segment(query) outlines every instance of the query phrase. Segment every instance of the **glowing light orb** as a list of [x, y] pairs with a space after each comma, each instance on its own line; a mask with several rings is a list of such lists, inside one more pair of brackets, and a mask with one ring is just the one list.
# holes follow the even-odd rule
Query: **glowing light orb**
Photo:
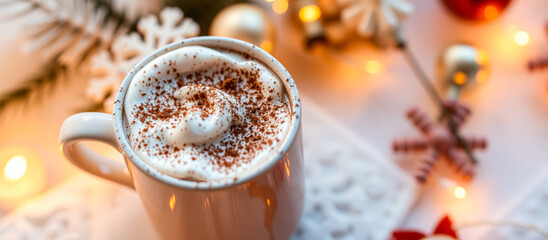
[[486, 82], [488, 78], [488, 74], [486, 70], [479, 70], [476, 74], [476, 81], [480, 84], [482, 84]]
[[267, 52], [271, 52], [273, 48], [273, 45], [271, 41], [267, 40], [263, 41], [260, 45], [261, 48]]
[[319, 19], [321, 15], [321, 11], [319, 7], [316, 5], [305, 5], [307, 6], [303, 6], [299, 11], [298, 16], [299, 14], [299, 19], [304, 22], [311, 22], [315, 21]]
[[375, 60], [370, 60], [365, 63], [365, 69], [368, 73], [372, 74], [376, 74], [381, 72], [383, 70], [383, 66], [382, 65], [379, 61]]
[[515, 41], [517, 45], [522, 46], [526, 45], [530, 40], [530, 37], [528, 33], [524, 31], [519, 31], [514, 34], [514, 41]]
[[465, 73], [461, 71], [457, 71], [453, 76], [453, 82], [458, 85], [462, 85], [466, 84], [467, 80], [467, 77]]
[[286, 12], [288, 8], [288, 1], [286, 0], [274, 0], [272, 7], [273, 11], [277, 14], [282, 14]]
[[466, 190], [463, 188], [459, 186], [457, 188], [456, 186], [453, 192], [454, 196], [458, 199], [464, 199], [466, 196]]
[[496, 7], [492, 5], [489, 5], [485, 7], [483, 11], [483, 14], [486, 20], [493, 20], [498, 17], [499, 13], [499, 9]]
[[4, 168], [4, 176], [7, 180], [14, 181], [18, 180], [24, 176], [27, 170], [27, 161], [25, 157], [20, 155], [16, 155], [9, 159]]

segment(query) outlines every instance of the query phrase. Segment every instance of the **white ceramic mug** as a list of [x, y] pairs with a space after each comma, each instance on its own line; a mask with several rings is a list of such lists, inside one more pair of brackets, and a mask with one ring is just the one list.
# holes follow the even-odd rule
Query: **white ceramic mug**
[[[294, 81], [280, 62], [263, 50], [251, 44], [235, 39], [216, 37], [197, 37], [168, 45], [156, 51], [144, 59], [127, 75], [118, 92], [114, 106], [114, 114], [94, 113], [82, 113], [71, 116], [64, 122], [60, 132], [60, 143], [63, 155], [75, 165], [88, 172], [135, 189], [139, 195], [146, 210], [155, 228], [164, 239], [288, 239], [296, 229], [303, 210], [304, 198], [304, 173], [301, 128], [301, 103]], [[282, 80], [293, 112], [291, 125], [278, 150], [278, 154], [261, 165], [256, 170], [238, 177], [237, 181], [199, 182], [185, 181], [165, 175], [148, 165], [137, 156], [129, 144], [123, 125], [125, 94], [134, 76], [147, 64], [166, 53], [183, 47], [194, 45], [216, 48], [225, 48], [248, 54], [268, 67]], [[124, 156], [126, 164], [111, 161], [92, 151], [79, 141], [94, 140], [109, 144], [118, 149]]]

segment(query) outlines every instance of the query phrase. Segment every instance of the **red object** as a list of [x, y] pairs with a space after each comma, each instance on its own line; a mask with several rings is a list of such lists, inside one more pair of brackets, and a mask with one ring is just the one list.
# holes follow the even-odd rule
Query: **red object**
[[491, 21], [497, 18], [506, 9], [510, 2], [510, 0], [442, 0], [442, 2], [446, 7], [449, 10], [456, 15], [464, 19], [483, 22], [486, 21]]
[[427, 237], [426, 235], [420, 232], [414, 231], [408, 231], [402, 230], [404, 231], [394, 231], [392, 234], [393, 238], [397, 240], [420, 240], [425, 237]]
[[434, 229], [434, 234], [443, 234], [448, 235], [456, 239], [457, 239], [457, 236], [455, 231], [452, 226], [452, 222], [449, 217], [447, 215], [442, 218], [438, 224], [435, 230]]
[[449, 217], [450, 216], [445, 215], [440, 221], [431, 235], [427, 235], [423, 233], [417, 231], [411, 230], [397, 230], [393, 231], [392, 236], [394, 240], [421, 240], [421, 239], [438, 235], [442, 235], [446, 236], [451, 237], [457, 240], [459, 239], [455, 231], [452, 226], [452, 222]]

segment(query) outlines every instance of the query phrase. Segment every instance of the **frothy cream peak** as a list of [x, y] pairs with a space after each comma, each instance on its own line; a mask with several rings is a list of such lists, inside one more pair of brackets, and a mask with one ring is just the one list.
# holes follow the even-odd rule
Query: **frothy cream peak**
[[249, 170], [277, 153], [275, 148], [282, 140], [290, 124], [290, 110], [288, 106], [283, 83], [271, 70], [249, 55], [222, 49], [214, 49], [198, 46], [188, 46], [161, 55], [142, 68], [134, 77], [126, 95], [124, 105], [130, 142], [136, 153], [148, 164], [161, 172], [177, 178], [188, 178], [208, 181], [223, 179], [232, 179]]
[[241, 123], [243, 116], [242, 110], [238, 102], [231, 95], [212, 87], [197, 85], [195, 86], [184, 86], [175, 92], [174, 97], [182, 101], [186, 101], [190, 105], [190, 109], [180, 121], [177, 127], [166, 132], [169, 143], [175, 146], [181, 147], [185, 144], [195, 143], [200, 144], [211, 142], [224, 134], [231, 125]]

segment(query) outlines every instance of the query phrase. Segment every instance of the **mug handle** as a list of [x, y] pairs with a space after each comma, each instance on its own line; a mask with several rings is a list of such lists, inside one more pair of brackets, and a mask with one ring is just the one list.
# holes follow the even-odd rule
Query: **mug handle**
[[104, 113], [90, 112], [86, 113], [80, 113], [73, 115], [66, 119], [62, 125], [60, 132], [60, 145], [61, 151], [70, 162], [81, 169], [95, 175], [129, 187], [134, 188], [133, 182], [125, 164], [113, 161], [104, 157], [85, 146], [81, 141], [86, 140], [90, 140], [102, 142], [110, 145], [119, 151], [116, 136], [114, 132], [112, 115]]

